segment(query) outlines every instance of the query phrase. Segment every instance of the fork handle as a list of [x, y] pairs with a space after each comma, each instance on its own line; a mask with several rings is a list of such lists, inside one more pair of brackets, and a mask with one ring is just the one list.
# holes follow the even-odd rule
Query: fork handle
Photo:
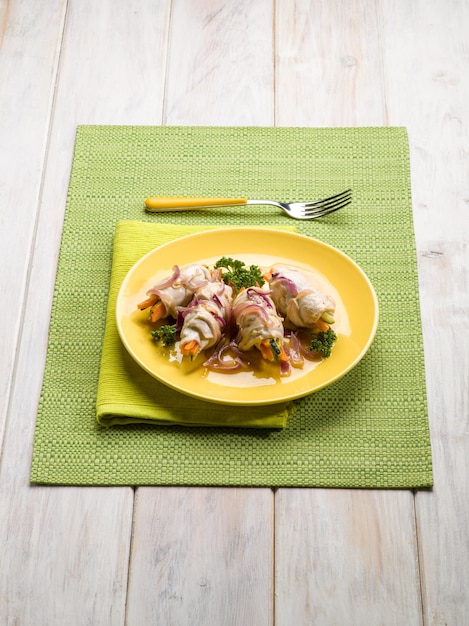
[[152, 196], [145, 199], [145, 207], [148, 212], [163, 212], [183, 210], [198, 209], [219, 206], [234, 206], [247, 204], [248, 198], [221, 198], [199, 197], [163, 196]]

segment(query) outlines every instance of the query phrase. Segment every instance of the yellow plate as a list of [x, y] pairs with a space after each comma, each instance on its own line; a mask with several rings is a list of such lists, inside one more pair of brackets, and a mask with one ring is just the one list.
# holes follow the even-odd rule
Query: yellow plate
[[[118, 294], [116, 312], [118, 331], [125, 347], [138, 364], [152, 376], [168, 386], [190, 396], [213, 402], [234, 405], [262, 405], [279, 403], [301, 397], [321, 389], [336, 381], [352, 369], [366, 353], [374, 337], [378, 321], [378, 305], [375, 292], [367, 276], [348, 256], [329, 245], [305, 236], [279, 230], [259, 228], [232, 228], [208, 231], [184, 237], [154, 249], [137, 262], [127, 274]], [[313, 274], [321, 287], [336, 300], [336, 309], [334, 329], [338, 337], [330, 357], [317, 364], [308, 362], [302, 370], [292, 368], [292, 374], [288, 377], [272, 376], [272, 369], [254, 374], [243, 372], [234, 374], [207, 372], [201, 365], [205, 359], [201, 356], [193, 363], [174, 357], [174, 350], [162, 349], [151, 340], [148, 312], [137, 310], [137, 304], [145, 299], [146, 291], [171, 274], [173, 266], [199, 262], [211, 265], [222, 256], [236, 258], [248, 263], [267, 267], [273, 264], [288, 265]]]

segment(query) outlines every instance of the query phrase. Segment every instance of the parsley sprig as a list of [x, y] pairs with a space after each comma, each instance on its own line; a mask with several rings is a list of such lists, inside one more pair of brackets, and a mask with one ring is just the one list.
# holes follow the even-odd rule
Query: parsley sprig
[[169, 346], [175, 343], [176, 339], [176, 324], [172, 325], [163, 325], [158, 329], [151, 332], [153, 339], [156, 343], [161, 342], [165, 346]]
[[336, 333], [330, 328], [326, 331], [322, 331], [318, 333], [311, 341], [310, 346], [310, 350], [319, 354], [323, 357], [326, 358], [330, 357], [333, 345], [337, 337]]
[[222, 257], [215, 263], [214, 268], [217, 269], [222, 268], [222, 278], [225, 283], [233, 287], [235, 291], [254, 286], [261, 287], [265, 282], [260, 268], [256, 265], [247, 266], [243, 261], [226, 257]]

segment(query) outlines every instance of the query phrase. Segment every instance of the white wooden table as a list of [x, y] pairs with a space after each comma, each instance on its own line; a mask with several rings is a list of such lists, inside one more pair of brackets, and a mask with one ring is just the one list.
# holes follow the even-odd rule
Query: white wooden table
[[[0, 321], [0, 625], [240, 625], [390, 625], [463, 626], [469, 624], [469, 390], [469, 253], [469, 0], [167, 0], [0, 0]], [[435, 485], [429, 492], [308, 489], [145, 488], [82, 488], [30, 487], [29, 476], [33, 435], [44, 366], [50, 311], [76, 124], [347, 126], [406, 125], [410, 136], [413, 192]]]

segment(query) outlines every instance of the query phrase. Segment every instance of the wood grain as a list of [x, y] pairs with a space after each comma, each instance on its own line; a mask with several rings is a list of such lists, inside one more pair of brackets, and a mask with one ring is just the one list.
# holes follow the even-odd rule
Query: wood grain
[[173, 4], [164, 121], [165, 125], [273, 125], [273, 9], [271, 0], [239, 0], [235, 3], [224, 0], [174, 0]]
[[282, 489], [276, 494], [276, 516], [275, 552], [276, 558], [276, 617], [279, 624], [311, 624], [328, 626], [332, 624], [384, 624], [388, 626], [419, 625], [421, 610], [417, 554], [417, 544], [411, 492], [399, 492], [351, 490], [319, 490]]
[[38, 2], [29, 8], [18, 2], [1, 4], [0, 13], [0, 238], [0, 317], [2, 321], [0, 345], [0, 443], [3, 435], [16, 353], [16, 347], [23, 319], [25, 291], [29, 268], [29, 258], [34, 234], [51, 111], [66, 4], [63, 0], [54, 0], [48, 4], [48, 10], [44, 12], [44, 2]]
[[167, 488], [143, 488], [138, 491], [136, 509], [129, 590], [127, 622], [129, 626], [144, 624], [162, 624], [169, 625], [190, 624], [194, 626], [222, 624], [228, 626], [247, 624], [258, 626], [272, 623], [273, 615], [272, 569], [273, 565], [273, 492], [263, 489]]
[[294, 0], [290, 2], [277, 0], [275, 29], [276, 35], [276, 101], [275, 116], [277, 125], [286, 126], [296, 125], [322, 127], [333, 126], [370, 126], [387, 124], [385, 96], [383, 87], [382, 54], [378, 16], [374, 2], [355, 0], [345, 3], [335, 0], [324, 2], [317, 0]]
[[469, 53], [466, 34], [469, 27], [469, 6], [456, 1], [407, 3], [396, 1], [382, 4], [383, 43], [386, 51], [386, 78], [390, 119], [408, 127], [411, 147], [414, 209], [420, 281], [422, 320], [424, 330], [429, 412], [434, 465], [435, 485], [431, 493], [424, 492], [416, 494], [416, 505], [423, 598], [423, 623], [433, 626], [467, 623], [469, 616], [467, 586], [469, 575], [469, 408], [469, 289], [469, 223], [468, 219], [469, 193], [469, 140], [467, 103], [469, 99]]

